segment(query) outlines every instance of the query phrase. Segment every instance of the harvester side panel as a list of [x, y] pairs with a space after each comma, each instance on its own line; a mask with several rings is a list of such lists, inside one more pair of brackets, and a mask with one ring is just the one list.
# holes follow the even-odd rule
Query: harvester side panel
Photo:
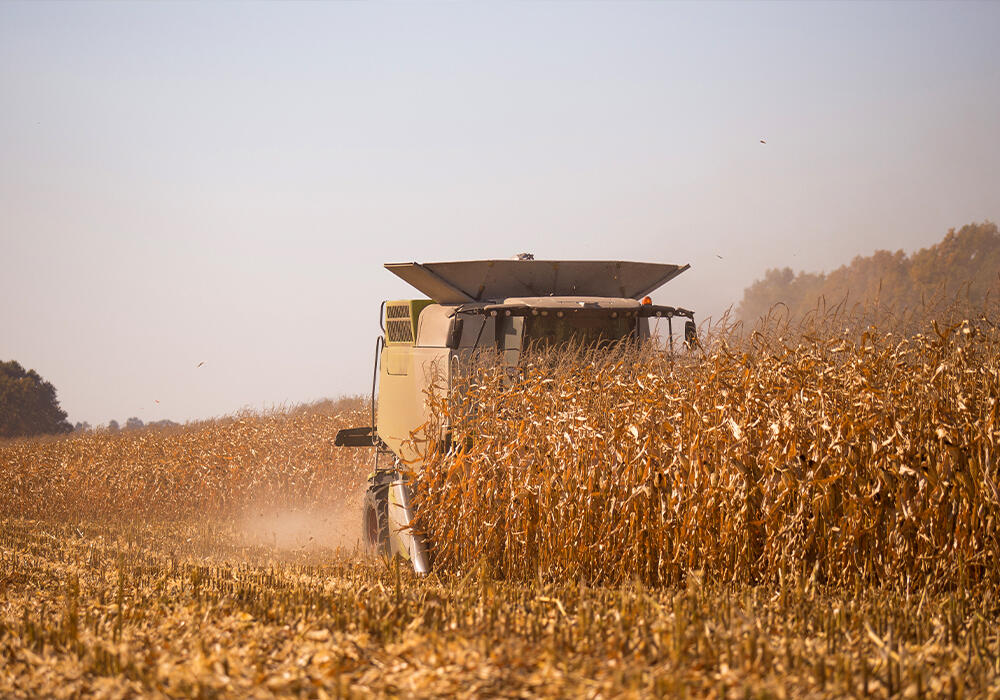
[[451, 351], [447, 348], [428, 348], [405, 345], [386, 345], [381, 354], [376, 423], [377, 434], [395, 455], [405, 464], [420, 460], [420, 450], [408, 443], [412, 440], [411, 433], [429, 420], [430, 412], [427, 403], [426, 387], [436, 387], [434, 391], [445, 392], [448, 386], [448, 373]]

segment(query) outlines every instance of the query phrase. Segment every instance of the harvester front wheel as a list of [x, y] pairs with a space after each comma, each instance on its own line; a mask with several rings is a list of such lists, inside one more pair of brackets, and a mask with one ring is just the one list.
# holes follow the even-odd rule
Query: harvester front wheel
[[366, 552], [377, 555], [388, 555], [389, 551], [388, 495], [387, 489], [383, 488], [377, 490], [369, 488], [366, 492], [364, 501], [362, 517], [362, 543]]

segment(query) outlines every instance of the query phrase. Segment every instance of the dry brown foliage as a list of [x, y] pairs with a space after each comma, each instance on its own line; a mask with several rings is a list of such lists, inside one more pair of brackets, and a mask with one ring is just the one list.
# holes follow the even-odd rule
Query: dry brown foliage
[[435, 573], [418, 579], [404, 565], [311, 545], [284, 549], [261, 540], [231, 516], [250, 506], [305, 506], [358, 501], [371, 454], [332, 446], [335, 430], [368, 422], [367, 407], [329, 404], [264, 415], [249, 414], [177, 428], [0, 442], [0, 697], [619, 697], [1000, 697], [1000, 652], [997, 553], [1000, 337], [990, 315], [939, 325], [920, 336], [896, 335], [862, 324], [771, 329], [713, 335], [703, 353], [630, 356], [625, 352], [535, 355], [515, 381], [499, 371], [470, 366], [467, 387], [437, 409], [455, 424], [455, 444], [472, 447], [433, 457], [419, 481], [420, 516], [435, 545]]
[[495, 577], [523, 580], [536, 577], [619, 584], [634, 579], [653, 585], [679, 584], [696, 569], [712, 580], [748, 583], [806, 578], [853, 588], [870, 583], [952, 587], [966, 581], [1000, 584], [1000, 498], [997, 450], [1000, 437], [1000, 331], [988, 314], [927, 327], [925, 333], [902, 337], [861, 319], [830, 318], [797, 328], [771, 323], [747, 333], [716, 334], [707, 350], [676, 356], [648, 352], [636, 360], [626, 352], [541, 354], [529, 358], [516, 381], [485, 363], [468, 373], [468, 382], [451, 403], [438, 402], [438, 417], [453, 424], [455, 451], [434, 453], [420, 478], [421, 523], [433, 541], [435, 567], [460, 571], [486, 562]]
[[351, 558], [329, 551], [277, 551], [245, 543], [239, 534], [200, 525], [77, 525], [0, 518], [0, 696], [7, 698], [247, 697], [352, 698], [385, 697], [772, 697], [997, 697], [1000, 693], [1000, 641], [996, 628], [997, 596], [957, 591], [935, 596], [878, 590], [831, 590], [800, 580], [771, 588], [723, 586], [692, 576], [685, 587], [649, 589], [634, 583], [617, 588], [593, 588], [571, 580], [524, 583], [493, 581], [484, 567], [463, 576], [417, 578], [404, 567]]
[[266, 413], [249, 413], [177, 427], [74, 434], [68, 437], [0, 441], [0, 464], [4, 467], [0, 486], [0, 512], [31, 518], [86, 520], [157, 519], [175, 521], [219, 515], [232, 515], [247, 507], [308, 507], [340, 502], [357, 493], [370, 466], [370, 451], [333, 447], [333, 439], [338, 429], [370, 422], [368, 409], [358, 398], [303, 406], [291, 410]]

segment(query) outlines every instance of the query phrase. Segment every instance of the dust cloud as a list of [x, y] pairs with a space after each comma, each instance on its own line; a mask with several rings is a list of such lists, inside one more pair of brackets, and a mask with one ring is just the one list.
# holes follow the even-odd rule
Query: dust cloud
[[240, 522], [239, 530], [246, 543], [286, 550], [341, 549], [360, 552], [361, 515], [364, 492], [360, 491], [352, 498], [323, 507], [282, 508], [254, 508], [247, 511]]

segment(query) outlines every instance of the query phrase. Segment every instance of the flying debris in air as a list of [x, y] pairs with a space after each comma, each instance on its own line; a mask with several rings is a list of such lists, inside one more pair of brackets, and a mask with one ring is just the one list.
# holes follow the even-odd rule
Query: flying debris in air
[[723, 256], [717, 254], [714, 256], [721, 260], [722, 259], [724, 259]]
[[197, 364], [196, 368], [199, 368], [205, 364], [205, 361], [202, 361]]
[[761, 138], [760, 141], [761, 144], [766, 144], [767, 142], [765, 138]]

